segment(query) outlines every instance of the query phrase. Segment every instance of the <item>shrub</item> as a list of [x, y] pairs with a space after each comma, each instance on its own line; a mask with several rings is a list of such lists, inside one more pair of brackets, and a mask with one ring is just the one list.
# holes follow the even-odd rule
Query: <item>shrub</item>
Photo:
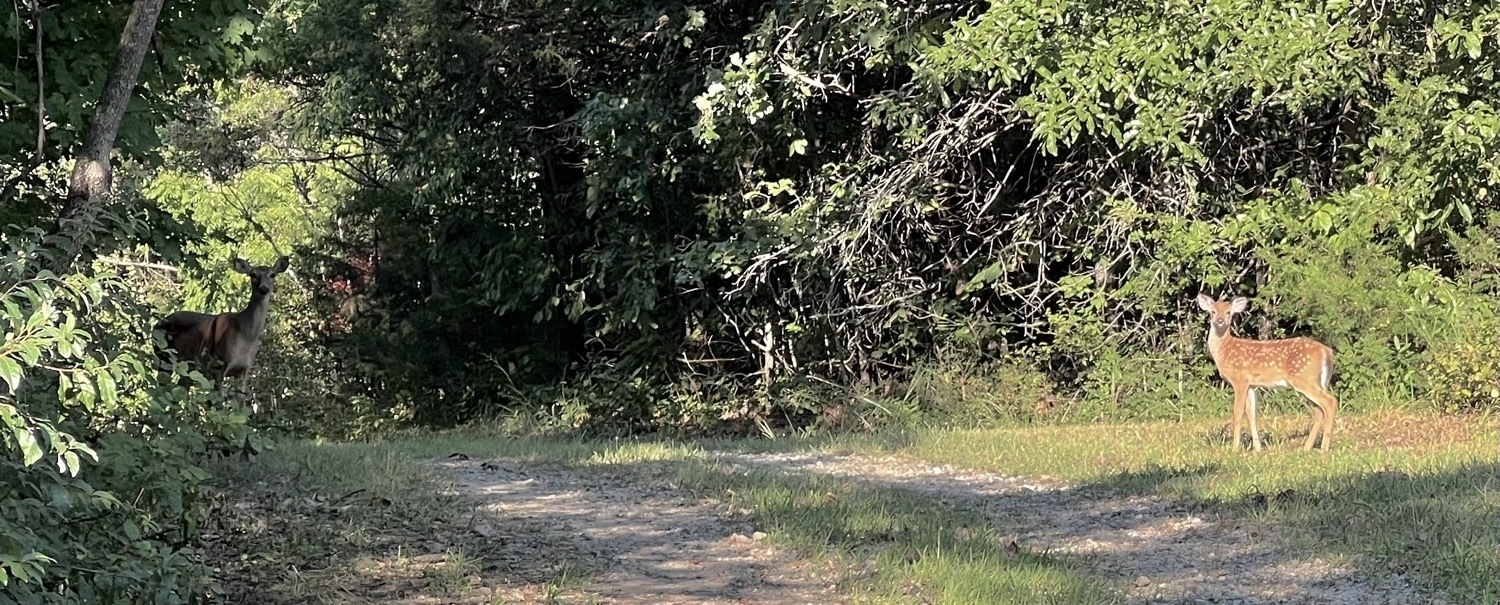
[[[139, 290], [105, 260], [61, 276], [41, 268], [54, 261], [58, 250], [40, 244], [39, 232], [0, 235], [0, 322], [7, 326], [0, 344], [0, 576], [0, 603], [188, 603], [212, 592], [209, 574], [190, 545], [206, 512], [204, 485], [207, 475], [195, 462], [210, 446], [244, 442], [246, 413], [216, 397], [178, 386], [176, 372], [157, 372], [150, 331], [152, 315], [137, 297]], [[140, 224], [111, 215], [111, 228], [128, 232]]]

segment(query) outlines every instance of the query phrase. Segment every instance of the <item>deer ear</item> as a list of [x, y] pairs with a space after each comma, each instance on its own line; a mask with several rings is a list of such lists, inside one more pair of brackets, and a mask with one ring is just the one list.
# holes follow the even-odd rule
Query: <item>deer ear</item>
[[251, 273], [252, 269], [251, 265], [243, 259], [235, 258], [232, 262], [231, 267], [237, 272], [245, 274]]
[[1211, 311], [1215, 301], [1212, 297], [1206, 294], [1201, 294], [1200, 292], [1196, 299], [1198, 306], [1205, 311]]
[[274, 273], [281, 273], [287, 270], [289, 266], [289, 259], [284, 256], [278, 258], [278, 260], [272, 269]]
[[1248, 306], [1248, 299], [1244, 297], [1237, 297], [1232, 301], [1231, 308], [1231, 312], [1238, 313], [1245, 311]]

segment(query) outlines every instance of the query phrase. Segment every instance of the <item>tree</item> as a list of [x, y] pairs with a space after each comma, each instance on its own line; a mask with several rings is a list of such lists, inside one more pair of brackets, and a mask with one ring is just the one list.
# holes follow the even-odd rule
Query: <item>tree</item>
[[58, 216], [59, 230], [68, 231], [67, 224], [86, 214], [109, 192], [112, 179], [111, 153], [138, 80], [140, 69], [149, 48], [165, 0], [135, 0], [121, 37], [115, 61], [102, 92], [82, 146], [78, 153], [68, 188], [67, 196]]
[[[0, 38], [16, 41], [17, 57], [47, 56], [46, 71], [16, 70], [20, 62], [0, 62], [5, 104], [0, 111], [0, 169], [6, 176], [7, 199], [0, 203], [0, 257], [0, 322], [8, 326], [0, 350], [0, 542], [0, 601], [30, 603], [194, 603], [209, 591], [209, 571], [187, 550], [207, 509], [203, 471], [194, 461], [214, 440], [242, 443], [246, 415], [205, 393], [180, 388], [173, 372], [157, 373], [150, 328], [162, 280], [151, 278], [156, 263], [78, 262], [78, 252], [140, 254], [149, 248], [162, 253], [163, 231], [179, 232], [139, 195], [112, 196], [112, 152], [140, 167], [152, 158], [156, 129], [177, 114], [182, 102], [225, 73], [242, 53], [225, 51], [247, 41], [254, 15], [249, 4], [232, 0], [177, 0], [174, 4], [187, 16], [162, 29], [163, 0], [105, 0], [52, 5], [34, 14], [29, 24], [7, 23]], [[74, 153], [74, 175], [64, 192], [55, 178], [70, 155]], [[142, 75], [145, 57], [155, 46], [158, 68]], [[137, 87], [143, 79], [161, 86]]]

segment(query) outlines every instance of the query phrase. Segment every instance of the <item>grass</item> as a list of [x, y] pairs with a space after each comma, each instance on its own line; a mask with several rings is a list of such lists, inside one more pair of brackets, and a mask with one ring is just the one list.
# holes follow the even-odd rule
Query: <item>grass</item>
[[203, 553], [221, 581], [224, 603], [327, 604], [422, 602], [477, 604], [552, 601], [587, 577], [588, 570], [577, 566], [550, 569], [546, 560], [516, 562], [510, 550], [527, 537], [506, 534], [505, 540], [486, 540], [470, 532], [476, 513], [472, 504], [454, 493], [449, 483], [410, 455], [371, 444], [329, 445], [305, 442], [282, 442], [253, 460], [223, 459], [209, 463], [221, 486], [213, 514], [204, 528]]
[[959, 510], [906, 491], [836, 478], [754, 470], [728, 471], [715, 465], [699, 463], [677, 466], [675, 478], [681, 485], [705, 494], [723, 495], [752, 512], [764, 530], [780, 543], [806, 553], [835, 558], [866, 572], [843, 586], [846, 591], [875, 602], [992, 603], [1105, 603], [1115, 601], [1114, 591], [1067, 561], [1030, 552], [1006, 553], [1004, 540], [986, 519], [974, 512]]
[[[461, 525], [464, 504], [439, 490], [422, 459], [440, 459], [458, 451], [477, 459], [507, 457], [580, 467], [600, 467], [726, 501], [748, 512], [774, 542], [839, 574], [841, 592], [859, 601], [957, 603], [1104, 603], [1120, 601], [1121, 593], [1074, 560], [1035, 552], [1009, 553], [992, 521], [911, 492], [832, 477], [729, 468], [705, 457], [703, 448], [747, 450], [828, 450], [905, 457], [1012, 475], [1047, 477], [1122, 494], [1156, 494], [1225, 515], [1250, 517], [1282, 528], [1303, 554], [1355, 559], [1376, 575], [1408, 571], [1421, 586], [1459, 602], [1500, 604], [1500, 469], [1494, 421], [1396, 412], [1341, 415], [1330, 454], [1300, 450], [1308, 421], [1306, 414], [1272, 414], [1261, 419], [1268, 450], [1257, 454], [1229, 448], [1222, 421], [1019, 427], [988, 430], [934, 429], [818, 440], [764, 440], [685, 443], [654, 441], [588, 441], [505, 437], [484, 428], [421, 434], [370, 444], [289, 443], [254, 461], [223, 469], [241, 486], [263, 483], [334, 498], [362, 488], [361, 496], [389, 499], [390, 506], [351, 515], [336, 532], [296, 537], [293, 529], [277, 545], [277, 558], [310, 561], [332, 541], [366, 556], [366, 566], [327, 560], [346, 576], [370, 575], [368, 561], [385, 561], [381, 549], [392, 526], [415, 526], [436, 515], [438, 528]], [[461, 596], [493, 569], [486, 560], [496, 555], [469, 546], [447, 557], [462, 564], [422, 571], [432, 589]], [[535, 601], [561, 601], [589, 580], [586, 566], [566, 565], [535, 581]], [[306, 597], [330, 583], [304, 579], [300, 602], [340, 602]]]
[[1230, 447], [1223, 420], [1096, 425], [1039, 426], [984, 430], [934, 429], [897, 434], [853, 437], [839, 440], [830, 448], [867, 453], [892, 454], [1021, 476], [1048, 476], [1076, 483], [1114, 482], [1119, 489], [1146, 491], [1201, 500], [1231, 500], [1255, 493], [1274, 493], [1286, 489], [1332, 488], [1353, 475], [1384, 470], [1417, 473], [1495, 461], [1497, 454], [1494, 423], [1465, 418], [1383, 411], [1370, 415], [1340, 415], [1331, 453], [1301, 450], [1308, 415], [1279, 415], [1260, 419], [1265, 451], [1257, 452]]
[[1307, 414], [1284, 414], [1262, 419], [1262, 437], [1269, 437], [1266, 451], [1255, 453], [1230, 449], [1223, 420], [1109, 425], [1049, 426], [988, 430], [924, 430], [906, 434], [846, 439], [831, 447], [839, 450], [900, 456], [1013, 475], [1044, 476], [1123, 493], [1150, 493], [1281, 526], [1307, 554], [1357, 558], [1375, 575], [1411, 571], [1424, 588], [1439, 590], [1462, 603], [1500, 603], [1500, 457], [1494, 420], [1392, 411], [1340, 417], [1331, 453], [1301, 451], [1309, 420]]
[[[1114, 591], [1065, 560], [1027, 552], [1007, 552], [1000, 536], [979, 515], [938, 505], [915, 494], [840, 479], [727, 468], [704, 457], [702, 449], [689, 444], [634, 441], [585, 441], [500, 438], [482, 431], [452, 431], [367, 444], [286, 443], [250, 462], [230, 461], [217, 471], [235, 479], [231, 492], [270, 481], [276, 493], [339, 494], [362, 490], [361, 495], [390, 500], [387, 508], [357, 514], [336, 531], [303, 522], [271, 533], [285, 533], [252, 557], [272, 568], [294, 563], [315, 568], [284, 579], [251, 574], [278, 586], [281, 602], [357, 602], [332, 596], [346, 585], [366, 583], [381, 570], [389, 576], [411, 560], [368, 538], [389, 533], [392, 527], [445, 526], [461, 523], [460, 503], [442, 496], [421, 459], [442, 459], [458, 451], [475, 459], [509, 457], [581, 467], [602, 467], [723, 501], [748, 512], [768, 538], [842, 577], [841, 591], [862, 601], [956, 603], [1110, 603], [1118, 600]], [[402, 576], [425, 578], [429, 594], [460, 595], [484, 567], [485, 553], [470, 551], [448, 556], [445, 567]], [[565, 562], [534, 596], [539, 601], [567, 601], [568, 592], [587, 583], [587, 570]], [[317, 551], [354, 551], [336, 560], [316, 557]]]
[[616, 472], [636, 473], [645, 481], [657, 481], [707, 497], [719, 498], [748, 511], [771, 539], [808, 557], [847, 570], [842, 591], [872, 602], [991, 603], [1000, 604], [1109, 603], [1118, 601], [1116, 592], [1066, 560], [1025, 552], [1010, 553], [989, 522], [976, 513], [942, 505], [906, 491], [830, 477], [789, 474], [751, 469], [733, 470], [704, 458], [702, 448], [690, 444], [630, 440], [593, 442], [500, 438], [482, 431], [457, 431], [385, 443], [382, 448], [417, 458], [439, 458], [458, 451], [475, 458], [510, 457], [565, 464], [577, 467], [607, 467]]

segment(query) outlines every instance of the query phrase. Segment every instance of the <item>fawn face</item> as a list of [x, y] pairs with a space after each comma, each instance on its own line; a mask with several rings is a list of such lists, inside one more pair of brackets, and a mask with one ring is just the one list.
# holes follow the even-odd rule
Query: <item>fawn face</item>
[[1236, 298], [1232, 301], [1217, 301], [1212, 297], [1205, 294], [1199, 294], [1196, 300], [1199, 307], [1210, 314], [1210, 327], [1215, 336], [1223, 336], [1228, 334], [1231, 326], [1233, 314], [1243, 312], [1248, 307], [1248, 299], [1241, 297]]

